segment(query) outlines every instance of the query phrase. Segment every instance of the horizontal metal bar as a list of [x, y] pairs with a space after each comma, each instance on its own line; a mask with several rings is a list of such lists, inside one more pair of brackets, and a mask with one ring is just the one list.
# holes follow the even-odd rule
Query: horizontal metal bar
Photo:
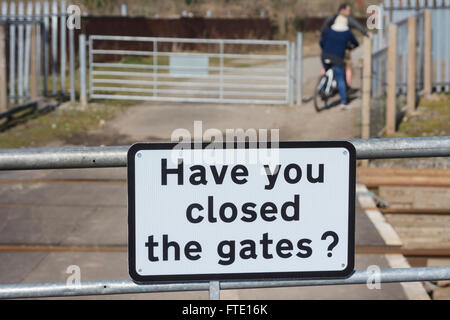
[[205, 56], [215, 58], [222, 58], [220, 57], [229, 58], [239, 58], [256, 59], [279, 60], [286, 60], [288, 56], [284, 55], [275, 55], [253, 54], [231, 54], [209, 53], [200, 53], [178, 52], [159, 52], [147, 51], [125, 50], [113, 50], [97, 49], [91, 50], [92, 54], [115, 55], [129, 55], [152, 56]]
[[219, 83], [203, 82], [181, 82], [159, 81], [153, 81], [139, 80], [117, 79], [112, 79], [94, 78], [92, 83], [100, 83], [119, 84], [123, 84], [146, 85], [151, 85], [155, 84], [160, 85], [174, 86], [191, 87], [219, 87]]
[[286, 100], [276, 100], [238, 99], [230, 99], [232, 98], [225, 99], [213, 98], [191, 97], [164, 97], [142, 96], [120, 95], [110, 95], [92, 94], [90, 98], [97, 99], [108, 99], [123, 100], [146, 101], [156, 101], [179, 102], [194, 102], [217, 103], [232, 103], [237, 104], [241, 103], [260, 104], [286, 104]]
[[154, 66], [151, 64], [133, 64], [115, 63], [93, 63], [92, 65], [95, 69], [95, 67], [104, 68], [117, 68], [136, 69], [148, 69], [153, 70]]
[[401, 158], [430, 157], [450, 157], [450, 136], [444, 136], [442, 137], [406, 138], [363, 139], [350, 140], [357, 150], [357, 159], [378, 159]]
[[[118, 92], [124, 92], [147, 93], [151, 93], [155, 92], [160, 93], [168, 93], [190, 95], [194, 94], [207, 95], [220, 95], [220, 91], [214, 90], [215, 91], [203, 90], [192, 90], [170, 89], [155, 89], [137, 88], [115, 87], [93, 87], [92, 89], [93, 91]], [[224, 91], [223, 93], [224, 95], [245, 96], [277, 97], [284, 97], [286, 93], [280, 92], [260, 92], [238, 91]]]
[[156, 75], [154, 73], [140, 72], [135, 72], [117, 71], [92, 71], [92, 75], [97, 75], [116, 76], [122, 76], [141, 77], [152, 77]]
[[90, 39], [95, 40], [101, 40], [124, 41], [128, 41], [151, 42], [155, 41], [160, 42], [168, 42], [191, 43], [203, 43], [220, 44], [221, 42], [225, 44], [239, 44], [272, 45], [288, 45], [290, 41], [264, 40], [240, 39], [215, 39], [181, 38], [159, 37], [143, 37], [121, 36], [90, 35]]
[[37, 19], [42, 18], [59, 17], [65, 17], [69, 14], [63, 13], [51, 13], [47, 14], [33, 14], [29, 15], [13, 14], [0, 15], [0, 18], [3, 19], [13, 18], [16, 19], [27, 19], [31, 17], [32, 18]]
[[[157, 81], [134, 80], [122, 79], [110, 79], [94, 78], [92, 82], [95, 83], [123, 84], [146, 85], [151, 85], [156, 84], [160, 86], [164, 86], [185, 87], [212, 87], [216, 88], [220, 86], [220, 83], [208, 82], [189, 82]], [[287, 89], [287, 85], [277, 85], [255, 84], [249, 84], [245, 83], [241, 84], [225, 83], [223, 85], [224, 88], [238, 88], [261, 89], [266, 89], [264, 90], [273, 89]], [[203, 78], [199, 78], [199, 80], [203, 80]]]
[[[248, 72], [261, 73], [269, 73], [273, 75], [273, 73], [277, 73], [286, 74], [286, 68], [265, 68], [243, 67], [240, 68], [236, 67], [224, 67], [223, 70], [225, 72], [229, 71], [241, 73], [239, 72], [243, 72], [248, 73]], [[151, 64], [134, 64], [112, 63], [93, 63], [93, 68], [115, 68], [132, 69], [136, 69], [153, 70], [154, 66]], [[199, 70], [203, 70], [206, 68], [199, 66], [169, 66], [155, 65], [156, 69], [163, 70], [176, 69], [180, 69], [184, 70], [186, 69]], [[214, 71], [219, 71], [222, 69], [219, 67], [213, 67], [209, 66], [207, 70]]]
[[124, 84], [143, 85], [153, 85], [154, 81], [137, 80], [119, 79], [95, 79], [95, 78], [91, 80], [94, 83], [100, 83], [119, 84]]
[[[137, 284], [130, 280], [108, 280], [104, 281], [92, 281], [82, 282], [77, 285], [68, 285], [62, 282], [56, 283], [18, 284], [14, 284], [0, 285], [0, 299], [40, 298], [47, 297], [61, 297], [80, 296], [126, 294], [134, 294], [160, 292], [191, 291], [204, 291], [209, 290], [209, 282], [189, 282], [165, 283]], [[377, 274], [370, 270], [356, 270], [349, 278], [343, 279], [308, 279], [270, 280], [232, 281], [223, 281], [219, 282], [220, 290], [263, 288], [295, 287], [341, 285], [350, 285], [371, 283], [376, 279], [383, 283], [408, 282], [435, 281], [450, 280], [450, 267], [427, 267], [425, 268], [411, 268], [383, 269]]]
[[142, 88], [137, 88], [117, 87], [95, 87], [95, 86], [91, 88], [93, 92], [97, 91], [116, 92], [126, 92], [145, 93], [152, 93], [157, 90], [152, 89]]
[[124, 92], [147, 93], [167, 93], [176, 94], [191, 95], [195, 94], [200, 95], [212, 95], [219, 96], [219, 91], [213, 90], [215, 91], [201, 90], [192, 90], [170, 89], [159, 89], [153, 90], [155, 89], [135, 88], [128, 88], [120, 87], [122, 88], [112, 87], [92, 87], [93, 91], [110, 92]]
[[0, 150], [0, 170], [25, 170], [32, 169], [73, 168], [118, 167], [126, 166], [126, 154], [129, 148], [127, 145], [120, 147], [82, 147], [70, 148], [30, 149]]
[[[125, 167], [127, 164], [126, 156], [129, 146], [120, 146], [118, 147], [79, 147], [57, 148], [31, 149], [4, 149], [0, 150], [0, 170], [60, 169], [69, 168]], [[400, 158], [429, 157], [450, 157], [450, 136], [445, 137], [403, 138], [375, 139], [361, 139], [349, 140], [355, 147], [358, 159], [377, 159]]]
[[5, 21], [5, 20], [0, 21], [0, 25], [42, 25], [43, 23], [42, 21], [38, 20], [30, 20], [27, 18], [29, 20], [9, 20]]
[[[207, 75], [185, 74], [177, 74], [161, 73], [153, 74], [155, 73], [137, 72], [113, 71], [92, 71], [92, 75], [113, 76], [143, 77], [152, 77], [157, 76], [160, 78], [168, 77], [166, 78], [192, 78], [198, 77], [207, 79], [211, 79], [220, 80], [220, 78], [233, 80], [244, 79], [252, 80], [273, 81], [285, 81], [289, 80], [285, 77], [273, 76], [262, 76], [240, 75], [222, 75], [224, 76], [205, 74]], [[209, 69], [204, 68], [205, 72]]]
[[143, 51], [123, 50], [101, 50], [97, 49], [95, 50], [91, 50], [91, 53], [94, 54], [114, 55], [129, 55], [148, 56], [153, 56], [153, 52], [147, 51]]

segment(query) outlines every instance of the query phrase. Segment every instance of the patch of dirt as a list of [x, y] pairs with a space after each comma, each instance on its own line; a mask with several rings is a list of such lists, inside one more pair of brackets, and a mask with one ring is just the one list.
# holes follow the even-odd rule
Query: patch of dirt
[[[83, 146], [98, 146], [103, 145], [112, 146], [127, 145], [131, 145], [137, 142], [137, 141], [128, 135], [118, 133], [111, 129], [107, 129], [101, 132], [94, 132], [78, 133], [67, 137], [61, 141], [64, 145]], [[147, 142], [167, 142], [167, 140], [159, 137], [151, 136], [147, 136], [144, 141]]]

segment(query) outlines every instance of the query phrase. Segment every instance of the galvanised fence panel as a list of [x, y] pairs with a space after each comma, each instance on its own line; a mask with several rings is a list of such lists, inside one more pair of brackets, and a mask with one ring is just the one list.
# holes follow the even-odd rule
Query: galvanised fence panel
[[[235, 103], [270, 104], [287, 104], [292, 99], [293, 79], [290, 71], [294, 68], [291, 56], [291, 44], [287, 41], [203, 39], [112, 36], [89, 35], [89, 95], [91, 99], [107, 99], [184, 102]], [[115, 48], [123, 44], [123, 49], [104, 49], [107, 42], [116, 42]]]
[[[438, 92], [450, 92], [450, 36], [448, 32], [450, 29], [450, 0], [385, 0], [383, 5], [384, 11], [384, 25], [386, 26], [392, 23], [398, 24], [409, 17], [413, 16], [424, 10], [431, 10], [432, 17], [431, 21], [432, 25], [432, 82], [433, 88]], [[405, 31], [399, 29], [399, 40], [403, 36]], [[422, 22], [418, 21], [418, 35], [420, 28], [423, 28]], [[418, 81], [424, 78], [418, 77]], [[405, 66], [401, 66], [403, 71]]]

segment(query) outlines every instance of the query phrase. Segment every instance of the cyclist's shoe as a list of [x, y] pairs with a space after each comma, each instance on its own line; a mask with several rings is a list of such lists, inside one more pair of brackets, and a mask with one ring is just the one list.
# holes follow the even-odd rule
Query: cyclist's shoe
[[352, 109], [352, 107], [350, 103], [341, 103], [340, 109], [343, 110], [348, 110]]

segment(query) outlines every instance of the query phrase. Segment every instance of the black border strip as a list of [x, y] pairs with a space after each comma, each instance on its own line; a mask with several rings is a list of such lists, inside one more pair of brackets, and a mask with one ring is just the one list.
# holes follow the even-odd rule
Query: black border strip
[[[136, 249], [135, 236], [135, 164], [134, 162], [136, 153], [142, 150], [169, 150], [181, 145], [178, 143], [138, 143], [131, 146], [127, 154], [128, 166], [127, 170], [128, 178], [128, 249], [129, 273], [133, 281], [139, 283], [177, 281], [200, 281], [223, 280], [252, 280], [263, 279], [267, 280], [274, 279], [302, 278], [307, 279], [330, 278], [348, 278], [354, 271], [355, 243], [355, 200], [356, 178], [356, 149], [349, 141], [324, 141], [302, 142], [290, 141], [288, 142], [279, 142], [276, 147], [281, 149], [302, 148], [344, 148], [348, 150], [349, 154], [349, 201], [348, 224], [349, 228], [348, 235], [348, 254], [347, 269], [339, 271], [320, 271], [298, 272], [237, 273], [217, 274], [196, 274], [174, 275], [140, 276], [136, 271], [135, 256]], [[230, 149], [231, 144], [233, 149], [247, 149], [255, 147], [259, 149], [259, 144], [246, 142], [244, 143], [217, 143], [215, 147], [218, 149]], [[198, 144], [194, 146], [194, 143], [183, 143], [181, 148], [188, 149], [200, 148]], [[202, 148], [210, 147], [215, 144], [207, 143], [202, 143]], [[267, 142], [267, 148], [271, 147], [270, 142]]]

